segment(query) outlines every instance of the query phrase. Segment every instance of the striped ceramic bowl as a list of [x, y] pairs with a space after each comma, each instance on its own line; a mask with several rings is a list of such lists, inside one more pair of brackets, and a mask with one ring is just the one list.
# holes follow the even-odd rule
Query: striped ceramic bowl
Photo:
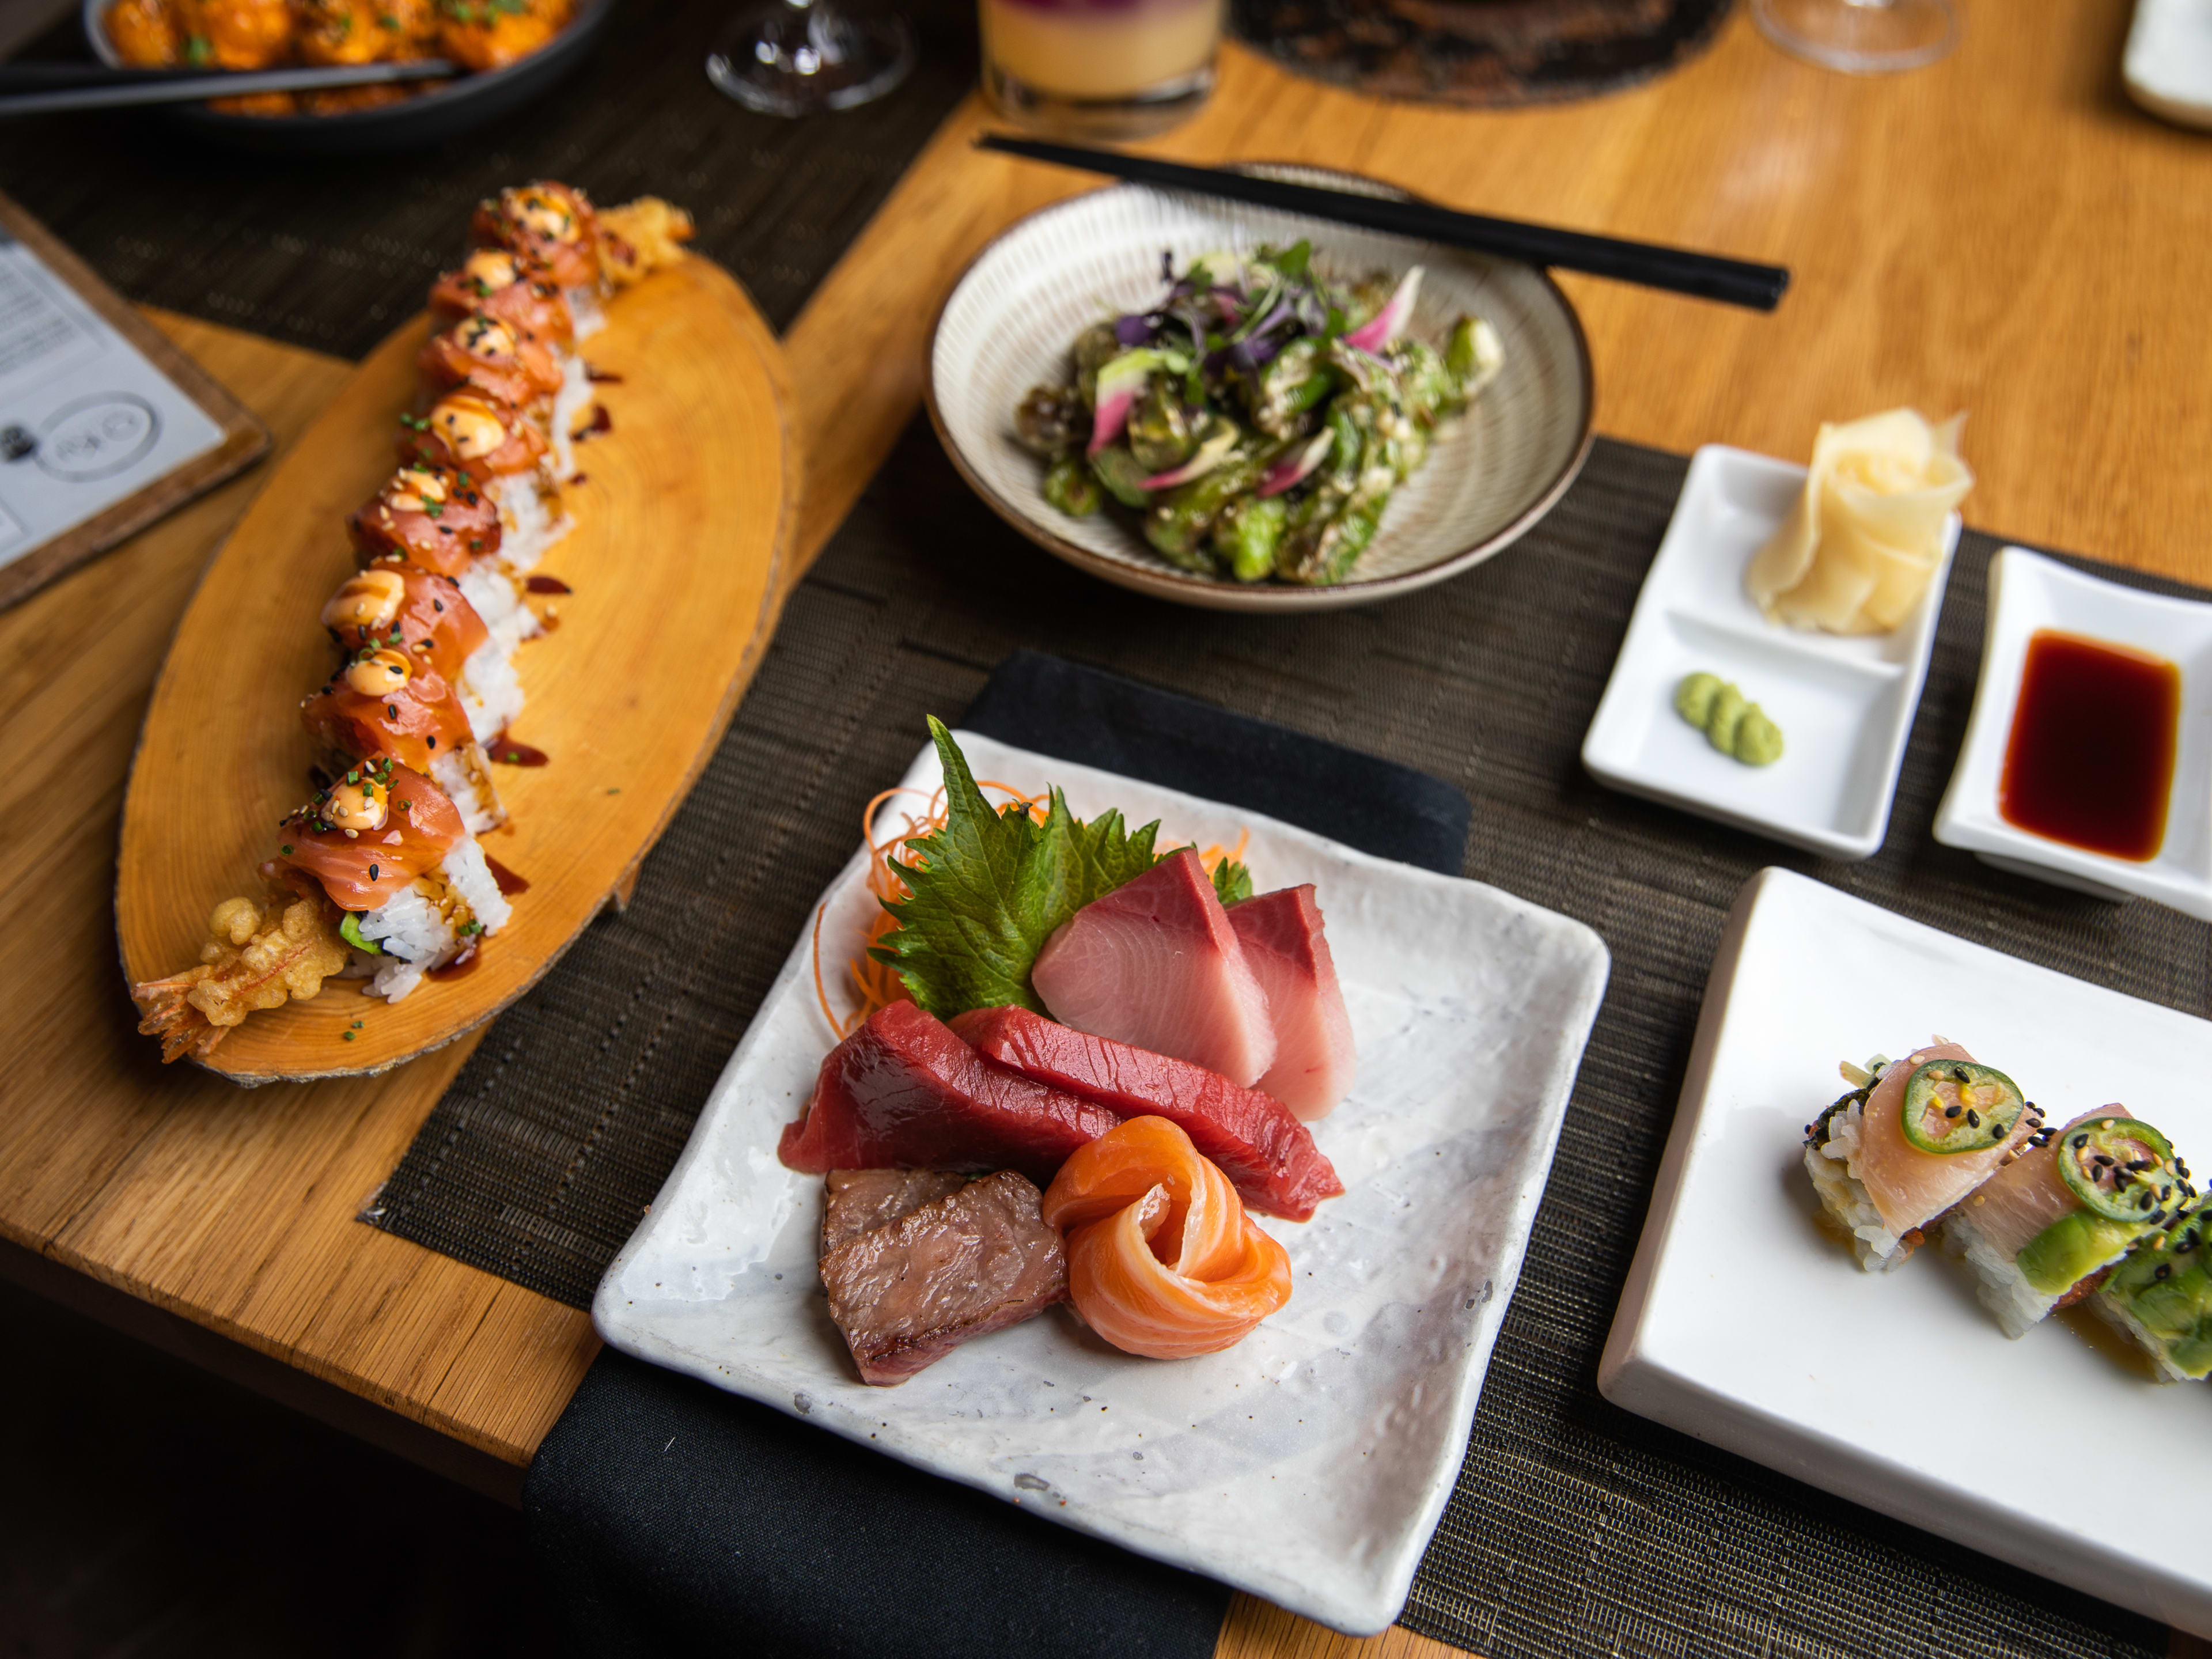
[[[1109, 582], [1178, 602], [1226, 611], [1304, 611], [1369, 604], [1438, 582], [1499, 552], [1528, 532], [1559, 498], [1580, 469], [1590, 445], [1593, 392], [1588, 345], [1570, 301], [1540, 268], [1224, 201], [1120, 185], [1062, 202], [1018, 222], [983, 251], [957, 284], [936, 322], [927, 388], [931, 417], [953, 463], [996, 512], [1042, 548]], [[1304, 235], [1314, 241], [1317, 267], [1334, 278], [1425, 265], [1412, 333], [1440, 345], [1458, 315], [1474, 311], [1493, 324], [1504, 343], [1504, 367], [1466, 415], [1441, 433], [1425, 465], [1392, 496], [1375, 541], [1340, 586], [1314, 587], [1198, 576], [1176, 569], [1149, 550], [1128, 518], [1112, 507], [1081, 520], [1058, 513], [1042, 496], [1044, 463], [1015, 441], [1012, 412], [1031, 385], [1069, 380], [1071, 343], [1091, 322], [1157, 302], [1164, 250], [1178, 267], [1212, 249], [1288, 244]], [[1367, 193], [1399, 193], [1369, 179], [1307, 168], [1269, 167], [1254, 171]]]

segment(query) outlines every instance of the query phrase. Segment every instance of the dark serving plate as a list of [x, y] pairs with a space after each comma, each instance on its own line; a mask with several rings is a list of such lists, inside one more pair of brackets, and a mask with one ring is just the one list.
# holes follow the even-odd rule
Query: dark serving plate
[[[427, 146], [490, 122], [539, 96], [580, 64], [605, 28], [616, 0], [579, 0], [574, 16], [557, 37], [536, 52], [498, 70], [458, 76], [397, 104], [326, 115], [254, 117], [219, 112], [198, 105], [171, 106], [162, 112], [176, 127], [233, 148], [297, 155], [358, 155]], [[112, 0], [81, 0], [84, 33], [95, 56], [112, 67], [122, 66], [102, 23]]]

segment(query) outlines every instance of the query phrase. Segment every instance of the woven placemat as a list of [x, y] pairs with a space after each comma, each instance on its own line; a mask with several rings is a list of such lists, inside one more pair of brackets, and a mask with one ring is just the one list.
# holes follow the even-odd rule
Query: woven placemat
[[1595, 1392], [1595, 1366], [1642, 1223], [1725, 911], [1745, 878], [1779, 862], [1942, 927], [2150, 1000], [2200, 1011], [2208, 993], [2207, 930], [2148, 903], [2112, 906], [1988, 870], [1928, 834], [1970, 707], [1991, 538], [1969, 533], [1959, 555], [1886, 851], [1866, 864], [1838, 866], [1595, 786], [1577, 753], [1685, 472], [1680, 458], [1603, 441], [1562, 504], [1510, 553], [1445, 586], [1390, 605], [1305, 619], [1236, 619], [1166, 606], [1097, 585], [1032, 550], [981, 507], [917, 425], [799, 591], [720, 751], [646, 867], [629, 911], [597, 922], [544, 983], [498, 1023], [393, 1173], [373, 1215], [378, 1225], [580, 1306], [672, 1165], [714, 1079], [857, 835], [862, 805], [920, 747], [925, 712], [956, 718], [1003, 656], [1034, 645], [1415, 766], [1465, 790], [1475, 807], [1465, 872], [1589, 922], [1613, 951], [1612, 981], [1580, 1076], [1522, 1281], [1495, 1350], [1463, 1473], [1405, 1614], [1411, 1626], [1487, 1655], [2149, 1654], [2164, 1645], [2158, 1627], [1619, 1412]]
[[[501, 186], [538, 176], [566, 179], [607, 202], [659, 193], [691, 210], [699, 225], [698, 248], [739, 277], [774, 328], [785, 328], [975, 77], [975, 0], [854, 0], [896, 5], [915, 25], [921, 52], [913, 75], [888, 97], [856, 109], [796, 122], [749, 112], [714, 89], [702, 70], [711, 44], [741, 9], [737, 0], [621, 0], [598, 47], [575, 75], [516, 115], [430, 149], [393, 155], [301, 159], [234, 154], [184, 134], [154, 112], [91, 114], [8, 122], [0, 148], [0, 185], [131, 299], [355, 359], [422, 307], [431, 280], [455, 262], [474, 204]], [[75, 15], [27, 55], [83, 57]]]
[[1230, 25], [1237, 37], [1293, 72], [1375, 96], [1478, 108], [1565, 101], [1619, 91], [1668, 72], [1705, 50], [1729, 15], [1735, 0], [1231, 0]]

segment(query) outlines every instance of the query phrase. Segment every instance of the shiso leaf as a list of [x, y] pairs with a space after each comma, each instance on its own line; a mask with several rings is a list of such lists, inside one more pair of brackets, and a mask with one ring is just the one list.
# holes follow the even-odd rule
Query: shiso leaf
[[946, 726], [933, 717], [927, 723], [942, 763], [946, 793], [946, 822], [942, 828], [910, 843], [920, 860], [898, 870], [912, 896], [884, 905], [898, 923], [869, 953], [896, 971], [917, 1006], [943, 1019], [980, 1006], [1016, 1006], [1047, 1012], [1030, 981], [1035, 961], [1052, 933], [1084, 906], [1153, 866], [1157, 822], [1129, 833], [1119, 811], [1109, 811], [1086, 823], [1075, 818], [1058, 787], [1050, 792], [1047, 817], [1039, 823], [1019, 802], [997, 811], [983, 795]]

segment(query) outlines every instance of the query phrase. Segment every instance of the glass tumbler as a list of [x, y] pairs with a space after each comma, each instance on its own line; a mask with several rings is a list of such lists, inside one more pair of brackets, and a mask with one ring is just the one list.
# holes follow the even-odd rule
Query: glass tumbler
[[1753, 16], [1764, 34], [1788, 52], [1826, 68], [1850, 73], [1875, 74], [1917, 69], [1942, 58], [1956, 41], [1957, 26], [1950, 0], [1753, 0]]
[[998, 112], [1024, 127], [1060, 136], [1099, 139], [1127, 139], [1158, 132], [1194, 115], [1211, 93], [1226, 0], [979, 0], [984, 91]]

